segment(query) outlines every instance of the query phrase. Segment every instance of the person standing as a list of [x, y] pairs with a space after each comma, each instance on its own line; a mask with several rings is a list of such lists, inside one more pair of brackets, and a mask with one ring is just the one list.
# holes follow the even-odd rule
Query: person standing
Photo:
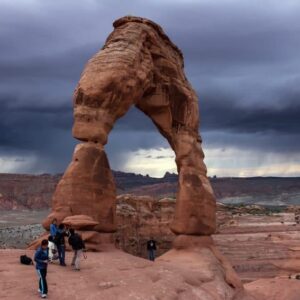
[[49, 234], [48, 241], [48, 252], [49, 262], [53, 262], [53, 261], [58, 259], [58, 255], [57, 252], [58, 254], [57, 248], [53, 240], [53, 237], [50, 235]]
[[148, 256], [149, 260], [154, 261], [155, 259], [155, 251], [157, 250], [156, 246], [156, 242], [153, 238], [152, 236], [147, 242], [147, 246]]
[[42, 239], [41, 245], [37, 250], [34, 257], [34, 261], [36, 262], [36, 268], [39, 278], [39, 290], [38, 290], [41, 296], [41, 298], [47, 298], [48, 291], [47, 280], [46, 281], [48, 262], [48, 240], [44, 239], [43, 241]]
[[65, 261], [65, 237], [69, 235], [66, 233], [64, 224], [60, 224], [57, 230], [56, 235], [54, 241], [57, 247], [58, 252], [58, 256], [59, 260], [61, 266], [66, 266]]
[[52, 223], [50, 225], [50, 234], [53, 238], [54, 240], [57, 232], [57, 219], [54, 218], [52, 221]]
[[80, 259], [82, 254], [85, 249], [85, 245], [84, 242], [79, 234], [75, 233], [75, 231], [72, 227], [69, 231], [70, 235], [68, 241], [74, 252], [74, 253], [71, 266], [74, 266], [74, 270], [79, 271], [80, 269]]

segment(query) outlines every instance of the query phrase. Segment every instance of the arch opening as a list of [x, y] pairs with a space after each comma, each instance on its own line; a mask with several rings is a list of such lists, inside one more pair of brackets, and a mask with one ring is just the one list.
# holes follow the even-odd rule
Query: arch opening
[[175, 161], [175, 155], [168, 142], [158, 131], [156, 127], [151, 120], [141, 111], [132, 105], [127, 114], [116, 121], [114, 128], [109, 135], [107, 144], [105, 147], [110, 163], [111, 169], [117, 171], [139, 174], [144, 176], [148, 175], [153, 178], [162, 178], [167, 173], [177, 173], [177, 169]]

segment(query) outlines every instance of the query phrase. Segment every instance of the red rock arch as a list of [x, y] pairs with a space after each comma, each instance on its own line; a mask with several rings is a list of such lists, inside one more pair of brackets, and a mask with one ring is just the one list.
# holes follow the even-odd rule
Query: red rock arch
[[114, 22], [114, 31], [109, 35], [103, 48], [86, 65], [74, 95], [74, 117], [73, 136], [83, 142], [75, 148], [73, 159], [57, 187], [53, 199], [52, 213], [43, 224], [47, 229], [50, 221], [55, 216], [60, 222], [69, 215], [87, 214], [100, 223], [95, 229], [100, 232], [112, 232], [116, 230], [115, 217], [115, 185], [104, 149], [109, 134], [118, 118], [122, 116], [134, 105], [150, 117], [160, 132], [168, 141], [175, 153], [179, 177], [179, 184], [175, 216], [171, 228], [176, 234], [209, 235], [215, 231], [215, 200], [212, 189], [206, 174], [207, 170], [203, 161], [204, 156], [201, 146], [201, 139], [198, 131], [199, 117], [197, 96], [184, 74], [182, 53], [170, 40], [158, 25], [149, 20], [136, 17], [124, 17]]

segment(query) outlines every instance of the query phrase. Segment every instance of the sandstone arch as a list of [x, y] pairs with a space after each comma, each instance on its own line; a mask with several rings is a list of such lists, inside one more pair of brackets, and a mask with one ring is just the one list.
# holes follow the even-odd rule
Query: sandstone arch
[[175, 153], [179, 177], [176, 212], [171, 228], [175, 234], [208, 235], [215, 231], [215, 200], [212, 189], [206, 174], [206, 168], [203, 162], [204, 155], [201, 146], [201, 138], [198, 133], [199, 117], [197, 96], [184, 74], [182, 53], [170, 40], [159, 26], [150, 20], [136, 17], [124, 17], [114, 22], [114, 31], [109, 35], [103, 48], [86, 65], [74, 94], [74, 117], [73, 136], [83, 142], [76, 146], [72, 160], [57, 188], [53, 197], [53, 211], [43, 224], [46, 229], [54, 216], [61, 222], [66, 216], [84, 214], [92, 217], [100, 223], [94, 229], [99, 232], [112, 232], [116, 231], [115, 216], [115, 185], [104, 148], [115, 121], [122, 116], [134, 105], [150, 117], [160, 132], [168, 141]]

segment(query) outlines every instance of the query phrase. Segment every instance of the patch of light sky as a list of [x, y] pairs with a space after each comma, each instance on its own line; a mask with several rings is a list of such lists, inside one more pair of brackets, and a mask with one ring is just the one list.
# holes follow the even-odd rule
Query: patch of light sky
[[[260, 152], [256, 152], [233, 148], [212, 148], [205, 150], [205, 162], [207, 166], [209, 176], [228, 177], [241, 177], [264, 176], [300, 176], [300, 156], [291, 158], [291, 161], [283, 155], [274, 153], [266, 155]], [[127, 160], [123, 166], [122, 171], [139, 173], [145, 175], [149, 175], [153, 177], [163, 177], [166, 172], [177, 173], [174, 152], [169, 148], [155, 148], [151, 149], [141, 149], [134, 151], [128, 153]]]

